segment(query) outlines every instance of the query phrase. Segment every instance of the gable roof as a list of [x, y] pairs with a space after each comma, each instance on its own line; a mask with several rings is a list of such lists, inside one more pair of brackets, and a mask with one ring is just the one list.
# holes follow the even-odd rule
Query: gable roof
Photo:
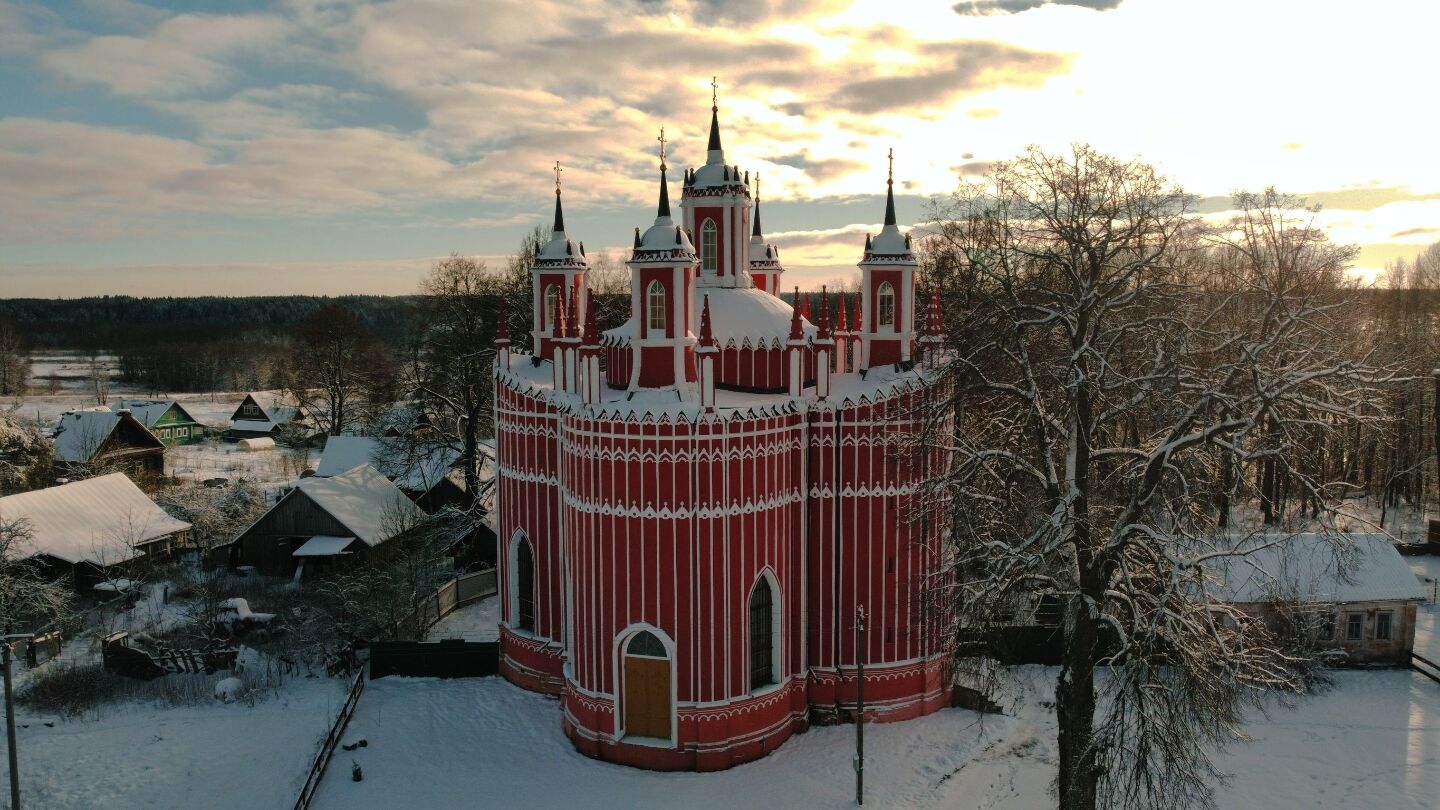
[[333, 477], [312, 477], [301, 480], [295, 488], [372, 548], [424, 519], [425, 515], [399, 488], [372, 466], [365, 464]]
[[[237, 428], [242, 422], [248, 425], [276, 425], [295, 420], [300, 414], [300, 409], [294, 405], [286, 404], [283, 394], [277, 391], [248, 392], [237, 407], [231, 418]], [[247, 401], [255, 404], [261, 412], [259, 415], [247, 415], [242, 412]], [[269, 427], [249, 427], [249, 429], [269, 430]]]
[[59, 423], [52, 433], [55, 443], [56, 455], [60, 460], [71, 463], [83, 463], [91, 461], [97, 452], [121, 423], [128, 419], [136, 429], [150, 437], [155, 447], [164, 447], [162, 443], [131, 415], [112, 411], [102, 405], [89, 409], [68, 412], [62, 415]]
[[111, 411], [129, 410], [134, 417], [143, 425], [148, 428], [152, 428], [165, 413], [174, 408], [182, 415], [184, 420], [193, 423], [198, 423], [176, 400], [170, 399], [143, 400], [129, 399], [122, 399], [109, 407]]
[[49, 488], [0, 498], [0, 520], [25, 519], [32, 537], [24, 550], [30, 554], [47, 554], [72, 563], [86, 561], [99, 565], [114, 564], [140, 555], [133, 547], [189, 529], [191, 524], [175, 519], [163, 511], [123, 473], [110, 474]]
[[[1319, 534], [1307, 533], [1293, 536], [1257, 550], [1246, 556], [1217, 559], [1209, 568], [1220, 580], [1214, 593], [1228, 603], [1261, 603], [1280, 599], [1311, 603], [1341, 603], [1422, 600], [1427, 596], [1425, 591], [1388, 536], [1381, 534], [1354, 534], [1337, 548], [1333, 540]], [[1276, 541], [1274, 536], [1260, 536], [1251, 541], [1259, 545]]]
[[318, 477], [332, 477], [366, 464], [373, 466], [403, 490], [422, 493], [427, 492], [451, 474], [460, 454], [448, 447], [417, 448], [417, 456], [413, 461], [407, 459], [403, 448], [391, 445], [384, 440], [369, 437], [341, 435], [328, 438], [315, 474]]

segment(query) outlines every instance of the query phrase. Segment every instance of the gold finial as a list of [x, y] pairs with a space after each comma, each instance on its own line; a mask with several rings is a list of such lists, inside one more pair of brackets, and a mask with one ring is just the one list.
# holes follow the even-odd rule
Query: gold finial
[[659, 152], [662, 173], [668, 168], [666, 164], [666, 153], [665, 149], [666, 141], [663, 127], [661, 126], [659, 136], [657, 139], [660, 145]]
[[713, 75], [711, 84], [712, 88], [712, 111], [718, 111], [718, 77]]
[[893, 147], [889, 149], [888, 156], [889, 166], [887, 174], [887, 184], [893, 184]]
[[755, 197], [758, 203], [760, 197], [760, 172], [757, 171], [755, 174]]
[[556, 193], [559, 194], [561, 189], [561, 176], [562, 168], [560, 162], [556, 161], [554, 168], [556, 179]]

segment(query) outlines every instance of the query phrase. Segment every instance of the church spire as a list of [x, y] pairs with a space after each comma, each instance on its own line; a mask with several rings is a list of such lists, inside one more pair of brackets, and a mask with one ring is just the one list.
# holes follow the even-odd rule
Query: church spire
[[560, 163], [557, 161], [554, 168], [556, 175], [555, 202], [555, 206], [553, 228], [553, 232], [557, 234], [565, 232], [561, 200], [561, 175], [562, 169]]
[[889, 166], [887, 174], [887, 198], [884, 225], [889, 226], [895, 226], [897, 223], [895, 211], [893, 192], [893, 148], [890, 148], [888, 156]]
[[716, 157], [715, 153], [722, 151], [720, 132], [718, 120], [718, 82], [717, 77], [712, 77], [712, 118], [710, 126], [709, 139], [707, 149], [711, 153], [709, 157], [713, 159]]
[[667, 168], [665, 147], [666, 143], [663, 126], [657, 139], [660, 145], [659, 153], [660, 161], [661, 179], [659, 201], [657, 211], [657, 220], [661, 218], [667, 218], [671, 216], [668, 191], [668, 185], [666, 177]]
[[753, 227], [752, 232], [753, 241], [759, 241], [763, 240], [760, 215], [760, 175], [757, 171], [755, 178], [754, 211]]

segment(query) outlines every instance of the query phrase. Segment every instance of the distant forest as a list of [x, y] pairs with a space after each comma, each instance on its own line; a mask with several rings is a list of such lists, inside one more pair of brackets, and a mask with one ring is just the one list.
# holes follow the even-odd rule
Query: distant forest
[[379, 341], [398, 348], [409, 330], [408, 315], [417, 301], [413, 296], [355, 296], [189, 297], [143, 298], [122, 296], [71, 299], [0, 299], [0, 320], [10, 320], [31, 352], [58, 350], [117, 355], [123, 379], [156, 392], [266, 389], [279, 385], [285, 352], [299, 323], [327, 303], [339, 302], [356, 314]]

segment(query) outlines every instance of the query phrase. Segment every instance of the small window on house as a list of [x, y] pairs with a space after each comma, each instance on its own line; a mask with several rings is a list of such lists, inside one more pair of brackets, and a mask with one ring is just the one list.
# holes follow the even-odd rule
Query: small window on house
[[543, 296], [544, 316], [544, 327], [553, 329], [555, 324], [558, 293], [556, 285], [552, 284], [546, 286]]
[[878, 326], [895, 326], [895, 296], [893, 287], [889, 282], [885, 282], [880, 285], [877, 295]]
[[189, 428], [184, 426], [175, 428], [175, 436], [183, 438], [188, 437], [189, 433]]
[[663, 332], [666, 328], [667, 305], [665, 289], [658, 281], [652, 281], [648, 288], [647, 294], [648, 310], [648, 330]]
[[163, 439], [164, 438], [170, 438], [170, 428], [159, 428], [159, 437]]
[[707, 219], [701, 227], [701, 264], [702, 270], [712, 274], [716, 272], [718, 265], [718, 228], [714, 220]]
[[1376, 618], [1375, 638], [1378, 640], [1390, 640], [1392, 635], [1392, 628], [1393, 614], [1387, 611], [1377, 613]]
[[257, 405], [248, 402], [243, 405], [243, 413], [250, 416], [259, 415], [259, 409]]
[[1350, 641], [1357, 641], [1363, 639], [1364, 624], [1364, 615], [1357, 613], [1347, 614], [1346, 633], [1346, 639]]

